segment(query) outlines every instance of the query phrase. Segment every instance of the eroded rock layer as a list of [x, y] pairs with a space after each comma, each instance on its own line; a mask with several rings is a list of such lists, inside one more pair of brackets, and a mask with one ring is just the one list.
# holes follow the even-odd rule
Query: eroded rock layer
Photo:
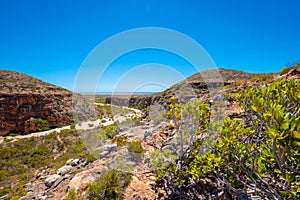
[[49, 129], [68, 124], [73, 121], [71, 109], [72, 93], [66, 90], [39, 80], [29, 76], [19, 73], [2, 70], [0, 70], [0, 135], [6, 135], [10, 133], [17, 133], [26, 134], [32, 132]]

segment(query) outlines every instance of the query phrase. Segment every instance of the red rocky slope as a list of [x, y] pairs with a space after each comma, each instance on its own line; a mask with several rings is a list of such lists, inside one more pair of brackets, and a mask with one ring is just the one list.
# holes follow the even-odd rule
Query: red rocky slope
[[72, 94], [71, 92], [56, 86], [44, 82], [24, 74], [4, 70], [0, 70], [0, 135], [6, 135], [10, 133], [18, 133], [25, 134], [49, 128], [52, 128], [68, 124], [73, 121], [71, 106]]

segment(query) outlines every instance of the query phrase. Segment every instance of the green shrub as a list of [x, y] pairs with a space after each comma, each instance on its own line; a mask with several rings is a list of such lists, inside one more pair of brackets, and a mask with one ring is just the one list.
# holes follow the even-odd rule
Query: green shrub
[[49, 122], [48, 121], [41, 118], [37, 118], [33, 120], [35, 121], [34, 122], [37, 126], [39, 124], [43, 126], [49, 125]]
[[68, 194], [66, 198], [66, 200], [76, 200], [77, 198], [76, 191], [75, 190], [71, 190]]
[[[83, 153], [87, 154], [84, 145], [81, 140], [76, 134], [76, 130], [64, 130], [59, 133], [51, 133], [44, 136], [19, 139], [13, 141], [9, 141], [0, 144], [0, 196], [9, 195], [8, 199], [18, 199], [26, 194], [25, 190], [23, 189], [23, 185], [33, 178], [36, 170], [42, 167], [52, 168], [54, 170], [64, 165], [66, 161], [72, 158], [78, 158]], [[57, 140], [57, 135], [61, 138], [62, 142]], [[15, 185], [12, 189], [11, 185]]]
[[116, 136], [110, 141], [113, 143], [115, 143], [119, 146], [123, 146], [127, 144], [128, 142], [128, 141], [127, 137], [122, 135], [123, 136]]
[[172, 154], [174, 153], [167, 149], [165, 150], [161, 150], [163, 151], [157, 150], [153, 151], [150, 155], [150, 163], [155, 172], [158, 176], [159, 178], [163, 176], [164, 175], [164, 171], [170, 166], [170, 161], [173, 161], [178, 157]]
[[89, 127], [93, 127], [95, 125], [91, 123], [88, 123], [88, 124]]
[[[215, 195], [222, 191], [224, 198], [237, 199], [241, 198], [246, 199], [258, 198], [265, 199], [299, 199], [300, 185], [300, 165], [299, 165], [300, 153], [300, 83], [295, 80], [290, 80], [280, 79], [264, 87], [248, 87], [241, 95], [241, 100], [240, 105], [245, 111], [245, 124], [238, 120], [233, 120], [226, 116], [223, 121], [215, 121], [210, 123], [210, 128], [205, 130], [207, 137], [198, 139], [191, 147], [191, 149], [184, 154], [174, 163], [164, 166], [165, 170], [162, 178], [170, 191], [173, 191], [172, 198], [179, 194], [181, 198], [195, 199], [199, 199], [199, 195], [204, 198], [207, 191], [203, 189], [203, 180], [210, 179], [218, 184], [218, 188], [214, 189]], [[177, 106], [176, 110], [184, 110], [184, 105], [182, 106]], [[203, 114], [208, 112], [202, 109]], [[179, 112], [178, 111], [177, 115], [173, 115], [174, 120]]]
[[118, 172], [117, 170], [108, 170], [102, 174], [96, 181], [96, 182], [89, 187], [88, 192], [88, 199], [93, 200], [105, 200], [122, 199], [125, 189], [130, 183], [131, 179], [131, 174]]
[[86, 165], [88, 165], [90, 163], [95, 162], [93, 161], [97, 160], [97, 158], [91, 154], [88, 154], [87, 158], [86, 159]]
[[285, 67], [281, 69], [280, 74], [281, 75], [283, 75], [289, 72], [289, 69], [286, 67]]
[[45, 119], [43, 119], [39, 117], [35, 119], [34, 118], [34, 122], [36, 126], [38, 131], [46, 131], [50, 129], [49, 126], [49, 121]]
[[70, 124], [70, 129], [75, 129], [75, 124], [73, 123]]
[[285, 67], [281, 69], [280, 74], [281, 75], [287, 74], [290, 70], [300, 68], [300, 63], [299, 61], [296, 65], [288, 67]]
[[261, 75], [257, 75], [255, 76], [250, 79], [252, 82], [259, 81], [263, 81], [272, 80], [273, 78], [273, 74], [259, 74]]
[[141, 141], [131, 141], [133, 142], [128, 142], [128, 151], [132, 153], [136, 153], [143, 154], [145, 153], [145, 150], [143, 149]]
[[114, 125], [111, 125], [103, 127], [103, 129], [102, 129], [100, 134], [103, 135], [104, 135], [111, 139], [115, 136], [116, 136], [119, 130], [120, 129], [116, 126]]
[[41, 156], [45, 154], [44, 150], [42, 149], [37, 149], [33, 151], [33, 153], [32, 151], [30, 155], [32, 156], [32, 157], [36, 155], [40, 155]]
[[14, 136], [21, 135], [21, 133], [9, 133], [8, 136]]
[[145, 151], [142, 146], [142, 145], [141, 141], [134, 141], [132, 142], [128, 142], [128, 147], [127, 147], [130, 154], [132, 160], [136, 162], [140, 161], [143, 158]]

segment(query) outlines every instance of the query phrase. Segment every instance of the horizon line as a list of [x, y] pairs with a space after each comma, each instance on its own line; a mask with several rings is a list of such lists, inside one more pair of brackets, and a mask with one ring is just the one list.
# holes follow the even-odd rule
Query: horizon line
[[160, 92], [158, 91], [144, 91], [140, 92], [77, 92], [80, 94], [152, 94]]

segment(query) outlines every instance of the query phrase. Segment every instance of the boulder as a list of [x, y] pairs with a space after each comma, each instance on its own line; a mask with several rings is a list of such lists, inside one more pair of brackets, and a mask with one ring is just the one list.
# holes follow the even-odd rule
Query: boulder
[[104, 166], [105, 167], [101, 166], [102, 167], [92, 168], [93, 169], [83, 171], [75, 175], [71, 180], [68, 185], [68, 191], [73, 190], [77, 191], [80, 190], [84, 190], [100, 176], [100, 174], [107, 170], [108, 168]]
[[56, 174], [54, 174], [50, 176], [45, 180], [45, 185], [48, 187], [50, 187], [58, 180], [63, 176]]
[[105, 151], [109, 151], [110, 152], [118, 150], [117, 149], [117, 144], [106, 144], [102, 146], [102, 149]]
[[62, 176], [73, 171], [75, 169], [73, 167], [69, 165], [66, 165], [62, 167], [57, 170], [57, 174]]
[[66, 165], [71, 165], [74, 159], [72, 158], [68, 160], [67, 160], [65, 164]]
[[71, 166], [73, 166], [74, 167], [80, 164], [80, 159], [74, 159], [73, 161], [72, 159]]

